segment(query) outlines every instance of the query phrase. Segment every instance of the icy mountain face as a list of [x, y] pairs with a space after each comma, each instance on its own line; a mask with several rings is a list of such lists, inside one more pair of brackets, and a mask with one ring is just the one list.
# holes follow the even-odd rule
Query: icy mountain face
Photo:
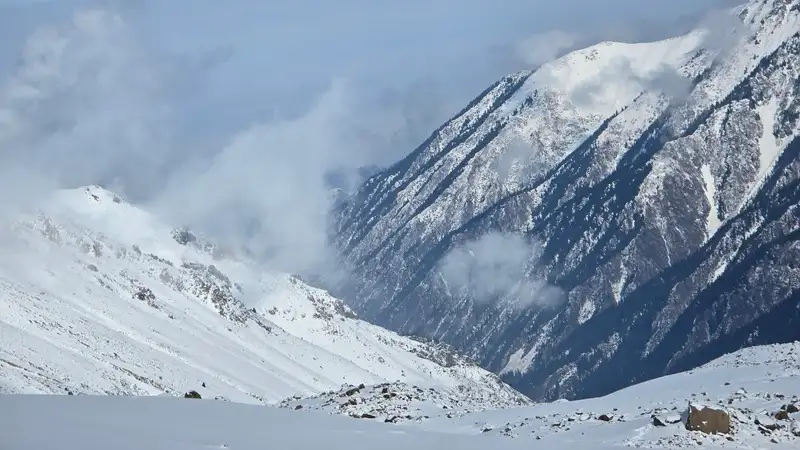
[[[402, 161], [369, 179], [337, 213], [335, 241], [354, 276], [337, 291], [365, 318], [394, 330], [429, 336], [453, 344], [534, 398], [576, 397], [603, 394], [638, 381], [695, 366], [744, 345], [785, 341], [800, 337], [800, 290], [798, 201], [800, 197], [800, 0], [755, 0], [731, 12], [741, 23], [725, 48], [704, 47], [704, 30], [660, 42], [640, 44], [603, 43], [571, 54], [533, 71], [507, 76], [489, 88]], [[467, 246], [485, 235], [525, 235], [535, 250], [524, 270], [534, 285], [562, 292], [559, 304], [534, 300], [520, 306], [514, 295], [493, 289], [491, 301], [477, 298], [473, 288], [463, 289], [448, 282], [444, 267], [449, 255]]]
[[36, 393], [142, 395], [180, 395], [195, 389], [201, 396], [243, 402], [275, 402], [292, 395], [313, 395], [351, 383], [407, 382], [447, 391], [465, 389], [513, 406], [528, 399], [501, 382], [497, 376], [481, 369], [446, 347], [404, 337], [362, 321], [340, 300], [305, 284], [298, 276], [264, 272], [238, 252], [216, 246], [184, 229], [171, 229], [153, 216], [105, 190], [95, 187], [62, 191], [3, 230], [3, 252], [0, 269], [0, 393]]

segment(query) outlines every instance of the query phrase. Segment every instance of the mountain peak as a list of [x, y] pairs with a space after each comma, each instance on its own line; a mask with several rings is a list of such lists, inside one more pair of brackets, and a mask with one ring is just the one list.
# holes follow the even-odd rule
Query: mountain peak
[[[492, 397], [516, 405], [528, 399], [500, 382], [498, 378], [458, 355], [450, 366], [425, 356], [438, 351], [435, 346], [398, 335], [360, 320], [342, 301], [294, 276], [267, 271], [241, 258], [228, 257], [206, 239], [184, 229], [174, 229], [150, 213], [97, 185], [58, 191], [38, 205], [38, 213], [20, 216], [6, 237], [6, 258], [0, 258], [0, 291], [4, 298], [0, 320], [4, 343], [0, 360], [0, 393], [60, 393], [147, 395], [165, 394], [176, 395], [195, 389], [204, 397], [253, 403], [276, 402], [291, 395], [314, 395], [347, 383], [410, 382], [458, 395], [459, 389]], [[490, 406], [473, 403], [475, 409]]]
[[[627, 384], [696, 365], [740, 346], [797, 339], [799, 276], [781, 262], [796, 258], [797, 223], [792, 217], [798, 203], [800, 112], [796, 87], [800, 81], [800, 13], [799, 1], [757, 0], [683, 36], [647, 43], [606, 42], [568, 54], [533, 71], [507, 76], [482, 93], [400, 163], [369, 179], [339, 211], [335, 242], [354, 276], [338, 290], [361, 316], [401, 332], [413, 332], [447, 341], [536, 398], [600, 395]], [[519, 311], [519, 286], [565, 293], [565, 302], [554, 309], [535, 300]], [[486, 236], [503, 236], [495, 252], [469, 252]], [[454, 257], [466, 273], [448, 279]], [[491, 282], [493, 297], [481, 298], [481, 288]], [[514, 273], [496, 273], [498, 267], [512, 267]], [[507, 264], [511, 254], [527, 255]]]

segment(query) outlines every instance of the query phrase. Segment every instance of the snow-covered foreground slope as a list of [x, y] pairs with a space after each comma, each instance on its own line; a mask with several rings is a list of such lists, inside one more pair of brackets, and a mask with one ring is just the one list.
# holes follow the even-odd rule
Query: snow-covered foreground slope
[[459, 448], [463, 450], [489, 448], [504, 449], [525, 448], [526, 443], [494, 438], [476, 440], [472, 437], [394, 428], [382, 424], [329, 416], [318, 413], [288, 411], [269, 407], [217, 402], [162, 398], [19, 396], [0, 397], [1, 411], [14, 411], [13, 416], [0, 422], [0, 441], [4, 450], [105, 450], [109, 449], [130, 450], [270, 449], [293, 450], [327, 449], [372, 450], [378, 448], [390, 450]]
[[[800, 444], [799, 414], [794, 408], [800, 400], [800, 343], [756, 347], [725, 356], [693, 371], [652, 380], [600, 398], [571, 402], [565, 401], [500, 411], [486, 411], [456, 416], [445, 411], [425, 422], [387, 423], [383, 417], [353, 419], [328, 415], [320, 412], [198, 400], [153, 397], [147, 398], [80, 396], [0, 396], [0, 412], [14, 411], [0, 419], [0, 440], [4, 450], [153, 449], [309, 449], [315, 448], [382, 449], [570, 449], [658, 448], [794, 449]], [[731, 417], [732, 433], [712, 435], [686, 430], [682, 421], [689, 402], [704, 403], [726, 411]], [[775, 419], [774, 414], [784, 409], [786, 415]], [[346, 397], [359, 397], [371, 388]], [[661, 422], [657, 427], [653, 415]]]
[[179, 395], [195, 389], [205, 398], [216, 397], [242, 402], [273, 402], [292, 395], [311, 395], [349, 383], [408, 382], [445, 390], [463, 389], [477, 399], [489, 396], [500, 403], [517, 404], [526, 399], [486, 372], [446, 348], [406, 338], [358, 319], [341, 301], [303, 283], [298, 277], [264, 272], [243, 257], [206, 243], [186, 230], [173, 230], [147, 213], [97, 186], [58, 192], [33, 213], [5, 226], [0, 257], [0, 393], [49, 393], [151, 395], [166, 393]]
[[[468, 422], [445, 419], [425, 423], [431, 429], [449, 429], [454, 432], [481, 432], [517, 438], [533, 438], [545, 448], [560, 448], [562, 444], [572, 442], [590, 442], [601, 447], [678, 448], [689, 447], [716, 448], [800, 448], [800, 413], [790, 407], [785, 419], [776, 419], [775, 414], [791, 405], [800, 408], [800, 341], [790, 344], [751, 347], [722, 357], [696, 369], [651, 380], [599, 398], [576, 401], [559, 401], [516, 410], [481, 412], [470, 415]], [[730, 416], [732, 433], [712, 435], [687, 431], [684, 422], [689, 402], [725, 410]], [[655, 426], [653, 416], [659, 419], [665, 426]], [[601, 415], [606, 415], [609, 421], [600, 420]]]
[[[333, 414], [374, 417], [379, 421], [419, 427], [426, 430], [459, 434], [477, 434], [535, 441], [531, 448], [568, 448], [570, 443], [590, 443], [598, 448], [615, 447], [673, 448], [698, 446], [732, 448], [796, 448], [800, 443], [800, 415], [788, 405], [800, 408], [800, 341], [792, 344], [752, 347], [722, 357], [694, 370], [648, 381], [599, 398], [571, 402], [561, 401], [529, 407], [468, 413], [456, 401], [424, 390], [394, 385], [388, 385], [305, 399], [292, 399], [283, 403], [284, 407], [327, 411]], [[731, 415], [733, 433], [729, 435], [707, 435], [686, 430], [683, 422], [689, 402], [721, 408]], [[777, 420], [774, 415], [783, 409], [787, 411], [787, 418]], [[654, 415], [664, 426], [654, 426]], [[604, 414], [609, 420], [601, 420]]]

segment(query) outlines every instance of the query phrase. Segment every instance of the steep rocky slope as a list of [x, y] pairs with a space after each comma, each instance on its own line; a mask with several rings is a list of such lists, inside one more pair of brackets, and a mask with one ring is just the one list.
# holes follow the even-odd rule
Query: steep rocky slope
[[[534, 398], [577, 397], [603, 394], [637, 381], [689, 368], [745, 345], [785, 341], [800, 337], [800, 258], [798, 204], [800, 197], [800, 121], [800, 0], [754, 0], [730, 12], [744, 26], [725, 31], [726, 46], [715, 45], [705, 29], [661, 42], [633, 44], [607, 42], [575, 52], [532, 71], [509, 75], [490, 87], [403, 160], [370, 178], [336, 213], [334, 240], [352, 275], [335, 290], [366, 318], [400, 332], [424, 335], [453, 344]], [[473, 271], [467, 276], [451, 277], [450, 260]], [[521, 275], [496, 270], [498, 266], [520, 268]], [[489, 278], [479, 275], [488, 266]]]

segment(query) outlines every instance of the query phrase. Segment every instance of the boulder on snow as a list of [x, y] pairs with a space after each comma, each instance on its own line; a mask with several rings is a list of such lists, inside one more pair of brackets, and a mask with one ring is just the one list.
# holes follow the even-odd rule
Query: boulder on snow
[[795, 413], [800, 412], [800, 408], [794, 404], [787, 404], [784, 409], [788, 412], [787, 413], [791, 414]]
[[196, 391], [191, 391], [187, 393], [185, 393], [184, 398], [201, 399], [201, 395]]
[[720, 433], [727, 434], [731, 432], [730, 421], [730, 416], [725, 410], [707, 406], [701, 405], [690, 404], [686, 421], [686, 429], [693, 431], [699, 431], [708, 434], [715, 434]]
[[345, 393], [346, 396], [350, 396], [355, 395], [355, 394], [360, 392], [360, 389], [357, 387], [353, 387], [355, 388], [348, 389]]
[[657, 427], [664, 427], [667, 425], [665, 421], [659, 417], [653, 414], [652, 419], [652, 424]]
[[770, 432], [775, 431], [783, 427], [779, 424], [772, 418], [768, 416], [762, 416], [755, 419], [754, 423], [760, 427]]
[[612, 420], [610, 416], [606, 414], [603, 414], [598, 417], [598, 418], [600, 421], [609, 422]]

